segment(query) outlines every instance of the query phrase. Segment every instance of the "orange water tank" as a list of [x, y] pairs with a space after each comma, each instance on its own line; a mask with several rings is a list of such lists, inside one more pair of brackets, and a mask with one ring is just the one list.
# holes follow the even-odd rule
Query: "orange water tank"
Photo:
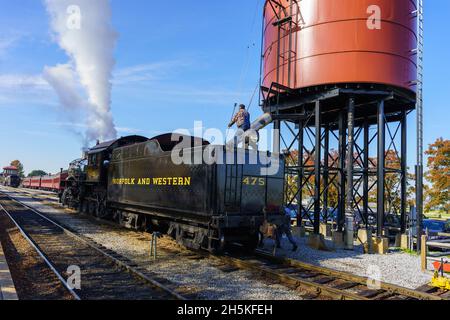
[[409, 90], [414, 92], [417, 66], [417, 33], [416, 0], [266, 0], [264, 15], [263, 78], [262, 85], [268, 88], [275, 82], [291, 88], [303, 88], [320, 85], [351, 83], [383, 84]]

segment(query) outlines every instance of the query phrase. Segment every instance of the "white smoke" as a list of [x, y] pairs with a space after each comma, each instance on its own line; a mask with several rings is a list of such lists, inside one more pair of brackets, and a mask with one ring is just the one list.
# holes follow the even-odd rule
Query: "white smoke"
[[[86, 111], [86, 124], [88, 128], [85, 134], [86, 141], [114, 139], [117, 135], [111, 111], [111, 86], [112, 73], [115, 62], [113, 55], [117, 38], [116, 34], [112, 27], [112, 14], [109, 0], [45, 0], [45, 5], [50, 16], [52, 29], [57, 42], [70, 58], [70, 63], [53, 67], [46, 67], [44, 71], [44, 77], [55, 90], [65, 111], [77, 113], [80, 108]], [[79, 83], [86, 91], [87, 100], [79, 92]]]

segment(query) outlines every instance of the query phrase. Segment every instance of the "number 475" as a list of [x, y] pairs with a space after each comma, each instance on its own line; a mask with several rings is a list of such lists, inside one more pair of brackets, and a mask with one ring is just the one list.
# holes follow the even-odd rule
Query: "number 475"
[[265, 178], [249, 177], [247, 177], [243, 179], [243, 184], [246, 185], [256, 186], [257, 185], [261, 186], [265, 186], [266, 183]]

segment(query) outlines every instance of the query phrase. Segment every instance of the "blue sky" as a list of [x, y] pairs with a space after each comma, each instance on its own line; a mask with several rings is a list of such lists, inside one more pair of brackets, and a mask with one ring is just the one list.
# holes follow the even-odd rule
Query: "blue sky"
[[[203, 126], [224, 129], [230, 118], [234, 102], [248, 103], [259, 78], [260, 32], [262, 0], [196, 1], [175, 0], [170, 2], [139, 0], [112, 0], [113, 24], [119, 35], [115, 56], [116, 62], [112, 109], [120, 136], [132, 133], [152, 136], [179, 128], [192, 128], [195, 120], [203, 120]], [[67, 56], [52, 39], [48, 16], [42, 1], [32, 0], [11, 1], [0, 0], [0, 111], [2, 115], [0, 125], [0, 166], [18, 158], [23, 162], [27, 172], [38, 168], [54, 173], [82, 154], [79, 137], [70, 132], [69, 122], [60, 111], [57, 97], [41, 76], [44, 67], [68, 62]], [[446, 0], [426, 1], [425, 118], [425, 143], [430, 143], [440, 136], [450, 138], [448, 102], [450, 65], [449, 57], [450, 47], [447, 22], [450, 14], [450, 2]], [[409, 120], [409, 162], [412, 167], [415, 159], [415, 114]], [[251, 111], [254, 116], [261, 112], [254, 105]]]

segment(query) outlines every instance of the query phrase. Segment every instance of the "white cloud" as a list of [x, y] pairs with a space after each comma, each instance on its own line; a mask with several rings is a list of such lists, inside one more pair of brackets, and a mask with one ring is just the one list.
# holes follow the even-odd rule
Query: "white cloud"
[[0, 76], [0, 89], [22, 89], [26, 88], [37, 89], [44, 90], [42, 89], [48, 90], [49, 86], [47, 82], [41, 75], [19, 74], [4, 74]]
[[54, 106], [55, 102], [49, 99], [50, 87], [41, 75], [25, 74], [4, 74], [0, 76], [0, 107], [9, 106], [16, 104], [41, 105]]
[[10, 49], [16, 44], [20, 37], [16, 35], [14, 36], [4, 37], [0, 38], [0, 57], [4, 56], [7, 52]]
[[[75, 129], [87, 129], [89, 125], [79, 122], [48, 122], [50, 123], [46, 123], [46, 125], [58, 127], [61, 127]], [[135, 128], [123, 127], [116, 127], [117, 131], [122, 134], [129, 135], [134, 135], [143, 134], [144, 130], [139, 129]]]
[[189, 61], [174, 60], [169, 61], [165, 61], [153, 63], [143, 64], [136, 65], [123, 68], [116, 71], [113, 76], [114, 76], [113, 85], [120, 85], [140, 83], [143, 84], [156, 81], [168, 77], [171, 73], [180, 68], [185, 67], [190, 65]]

